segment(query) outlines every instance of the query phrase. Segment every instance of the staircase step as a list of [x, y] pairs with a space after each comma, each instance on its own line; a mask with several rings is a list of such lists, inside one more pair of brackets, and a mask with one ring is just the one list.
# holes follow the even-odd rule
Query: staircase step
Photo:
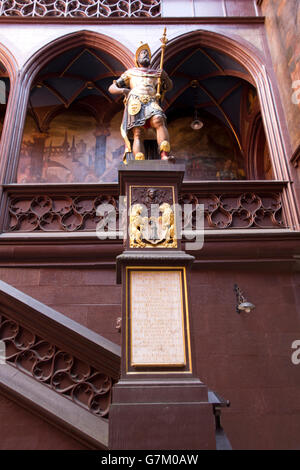
[[66, 432], [90, 448], [107, 449], [108, 441], [108, 415], [111, 398], [112, 385], [119, 379], [121, 350], [119, 346], [62, 314], [0, 280], [0, 340], [5, 342], [6, 362], [0, 365], [0, 393], [22, 405]]
[[74, 404], [60, 395], [16, 369], [6, 364], [0, 365], [0, 392], [20, 405], [54, 425], [63, 431], [68, 433], [75, 439], [89, 448], [107, 450], [108, 446], [108, 420], [102, 419], [88, 412], [84, 409]]

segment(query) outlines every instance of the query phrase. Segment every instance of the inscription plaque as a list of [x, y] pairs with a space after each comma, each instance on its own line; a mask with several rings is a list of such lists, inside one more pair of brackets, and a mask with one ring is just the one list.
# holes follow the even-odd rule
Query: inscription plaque
[[180, 270], [160, 271], [138, 271], [131, 270], [131, 303], [130, 316], [131, 338], [131, 365], [135, 367], [142, 366], [164, 366], [177, 367], [186, 366], [184, 324], [184, 312], [182, 294], [182, 279]]

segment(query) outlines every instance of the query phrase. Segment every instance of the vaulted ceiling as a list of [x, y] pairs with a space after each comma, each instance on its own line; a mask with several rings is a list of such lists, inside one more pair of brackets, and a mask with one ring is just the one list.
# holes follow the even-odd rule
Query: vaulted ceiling
[[[57, 110], [69, 107], [74, 104], [81, 104], [91, 111], [97, 121], [103, 120], [103, 114], [108, 111], [109, 106], [112, 112], [121, 107], [121, 104], [116, 104], [114, 99], [108, 92], [108, 88], [114, 78], [120, 75], [125, 70], [120, 61], [104, 51], [91, 48], [82, 47], [78, 47], [59, 55], [49, 63], [40, 73], [35, 81], [30, 94], [29, 106], [38, 122], [38, 127], [43, 128], [47, 126]], [[49, 109], [53, 110], [49, 116]]]
[[199, 117], [208, 113], [214, 116], [232, 131], [240, 147], [240, 140], [243, 97], [249, 85], [250, 78], [245, 68], [225, 54], [207, 47], [191, 47], [173, 56], [165, 65], [166, 70], [173, 81], [174, 87], [166, 96], [168, 114], [171, 116], [189, 113], [192, 117], [194, 108], [197, 109]]
[[[167, 93], [164, 106], [169, 119], [179, 115], [192, 115], [195, 108], [202, 114], [208, 113], [216, 118], [231, 130], [238, 143], [240, 139], [241, 125], [241, 106], [243, 94], [249, 77], [244, 67], [223, 53], [207, 47], [193, 47], [184, 50], [174, 56], [165, 63], [165, 68], [174, 83], [173, 89]], [[37, 120], [40, 128], [49, 122], [49, 113], [46, 108], [67, 108], [76, 102], [86, 106], [94, 115], [97, 121], [103, 122], [104, 117], [110, 107], [111, 115], [122, 108], [122, 100], [109, 94], [108, 88], [114, 78], [118, 77], [124, 70], [120, 61], [104, 51], [92, 48], [78, 47], [67, 51], [53, 59], [41, 72], [35, 82], [31, 92], [29, 105]]]

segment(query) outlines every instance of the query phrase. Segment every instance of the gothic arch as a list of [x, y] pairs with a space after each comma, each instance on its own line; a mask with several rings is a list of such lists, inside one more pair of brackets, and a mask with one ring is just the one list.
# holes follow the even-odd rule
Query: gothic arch
[[38, 51], [25, 63], [23, 71], [24, 77], [28, 77], [32, 81], [42, 67], [58, 55], [70, 49], [83, 45], [102, 50], [115, 57], [124, 65], [124, 68], [132, 67], [134, 63], [134, 58], [132, 53], [122, 44], [110, 37], [99, 33], [83, 30], [65, 35], [58, 38], [44, 46]]
[[[12, 53], [2, 44], [0, 44], [0, 63], [4, 66], [9, 78], [10, 84], [10, 91], [6, 108], [0, 145], [0, 152], [1, 158], [0, 167], [2, 167], [5, 160], [5, 155], [8, 155], [8, 151], [10, 144], [8, 134], [9, 136], [9, 126], [10, 128], [13, 121], [13, 117], [15, 106], [15, 93], [17, 81], [18, 71], [18, 65], [16, 60]], [[2, 180], [0, 170], [0, 181]]]
[[9, 76], [11, 87], [14, 83], [17, 76], [18, 70], [18, 65], [16, 60], [12, 53], [2, 44], [0, 44], [0, 62], [2, 63], [6, 70]]
[[[122, 44], [110, 37], [99, 33], [83, 30], [77, 32], [65, 35], [58, 38], [43, 47], [35, 53], [25, 64], [17, 81], [17, 86], [18, 92], [15, 99], [15, 103], [11, 110], [13, 117], [10, 124], [10, 134], [7, 140], [9, 143], [9, 151], [6, 152], [5, 158], [5, 162], [2, 168], [2, 179], [5, 182], [10, 182], [14, 180], [17, 172], [18, 159], [22, 138], [27, 109], [27, 104], [31, 87], [34, 80], [42, 68], [53, 59], [67, 50], [81, 46], [92, 47], [96, 49], [102, 50], [116, 58], [124, 65], [124, 69], [134, 66], [134, 58], [132, 53]], [[19, 122], [18, 128], [14, 129], [14, 122]]]
[[[222, 34], [210, 31], [196, 30], [179, 36], [169, 41], [165, 53], [165, 61], [181, 51], [193, 46], [206, 46], [226, 54], [238, 62], [249, 71], [250, 76], [246, 78], [244, 74], [237, 74], [242, 78], [248, 80], [253, 84], [257, 83], [255, 78], [258, 73], [257, 67], [264, 68], [264, 62], [262, 54], [256, 48], [235, 34], [230, 38]], [[160, 49], [153, 54], [153, 65], [158, 67], [160, 58]]]
[[[266, 135], [270, 151], [270, 156], [274, 173], [275, 179], [279, 180], [290, 181], [290, 173], [286, 146], [283, 137], [283, 130], [278, 115], [279, 103], [276, 103], [274, 90], [276, 85], [273, 81], [272, 73], [266, 65], [266, 57], [256, 48], [240, 37], [236, 35], [231, 36], [230, 38], [222, 34], [210, 31], [198, 30], [177, 37], [169, 41], [166, 50], [165, 57], [165, 61], [181, 51], [193, 46], [206, 46], [226, 54], [239, 63], [249, 72], [249, 76], [248, 80], [256, 87], [260, 103], [262, 117]], [[286, 221], [288, 225], [293, 228], [300, 228], [299, 223], [299, 215], [294, 190], [289, 182], [283, 195]], [[153, 67], [159, 67], [160, 53], [159, 49], [153, 56]]]

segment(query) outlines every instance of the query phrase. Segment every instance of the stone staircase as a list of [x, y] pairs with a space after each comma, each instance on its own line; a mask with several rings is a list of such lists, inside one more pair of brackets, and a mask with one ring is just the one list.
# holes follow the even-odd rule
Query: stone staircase
[[0, 394], [37, 415], [76, 440], [83, 448], [108, 449], [108, 416], [113, 385], [118, 379], [120, 367], [120, 347], [96, 333], [0, 280], [0, 339], [5, 346], [6, 360], [0, 364]]
[[[26, 439], [20, 438], [24, 428], [28, 434], [31, 449], [52, 448], [70, 446], [74, 449], [109, 449], [109, 411], [112, 398], [112, 387], [119, 379], [121, 355], [121, 347], [39, 301], [4, 282], [0, 280], [0, 421], [7, 434], [2, 441], [0, 448], [7, 449], [7, 441], [11, 449], [26, 449]], [[221, 408], [229, 406], [229, 402], [225, 401], [210, 390], [208, 394], [216, 424], [216, 449], [229, 450], [231, 446], [220, 422]], [[48, 429], [32, 421], [33, 414], [43, 423], [48, 423], [52, 429], [52, 444]], [[36, 433], [42, 433], [36, 441], [32, 438], [33, 424], [38, 427]]]

